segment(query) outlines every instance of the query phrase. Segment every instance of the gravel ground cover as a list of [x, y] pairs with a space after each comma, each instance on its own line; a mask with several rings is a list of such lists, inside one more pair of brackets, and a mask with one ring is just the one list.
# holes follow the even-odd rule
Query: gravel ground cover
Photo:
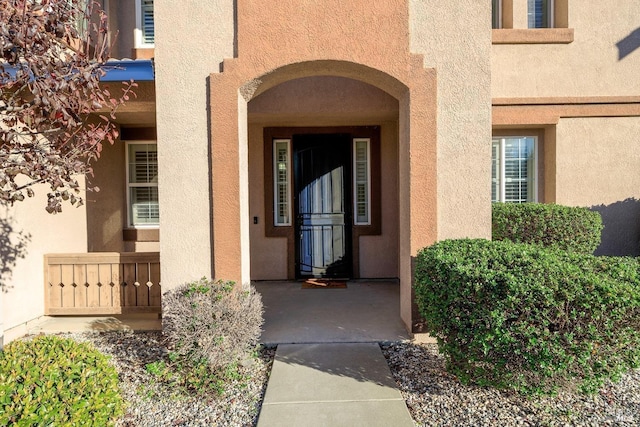
[[[619, 383], [607, 383], [597, 395], [589, 396], [561, 393], [554, 397], [525, 398], [514, 393], [460, 384], [455, 377], [445, 372], [443, 356], [439, 355], [435, 344], [394, 343], [382, 345], [382, 350], [416, 425], [422, 426], [640, 426], [640, 369], [624, 375]], [[222, 396], [213, 395], [207, 398], [176, 395], [175, 391], [159, 383], [145, 368], [148, 363], [167, 359], [168, 351], [161, 332], [104, 332], [60, 334], [81, 341], [90, 341], [103, 353], [110, 355], [119, 372], [123, 396], [128, 404], [127, 412], [118, 423], [119, 427], [150, 426], [255, 426], [275, 354], [275, 348], [262, 349], [257, 360], [242, 367], [244, 376], [251, 379], [232, 382]]]
[[206, 398], [176, 395], [175, 391], [159, 383], [145, 368], [147, 364], [161, 360], [168, 361], [168, 351], [160, 332], [105, 332], [97, 333], [60, 334], [81, 341], [90, 341], [103, 353], [110, 355], [119, 372], [123, 397], [128, 405], [126, 413], [117, 425], [122, 427], [187, 426], [255, 426], [276, 349], [263, 349], [257, 360], [242, 366], [242, 375], [251, 379], [235, 381], [228, 385], [226, 392], [221, 396], [213, 395]]
[[444, 370], [444, 358], [437, 353], [437, 344], [420, 344], [399, 343], [381, 346], [399, 388], [405, 400], [416, 425], [425, 426], [640, 426], [640, 369], [624, 375], [620, 382], [606, 384], [598, 394], [591, 396], [561, 393], [554, 397], [525, 398], [514, 393], [462, 385]]

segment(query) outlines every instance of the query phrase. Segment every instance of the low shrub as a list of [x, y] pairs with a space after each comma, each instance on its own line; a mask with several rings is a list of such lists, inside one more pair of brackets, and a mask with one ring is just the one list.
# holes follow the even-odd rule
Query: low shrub
[[594, 392], [606, 378], [614, 379], [630, 368], [640, 366], [640, 266], [636, 259], [599, 257], [548, 249], [533, 245], [477, 240], [447, 240], [422, 250], [416, 260], [415, 289], [418, 306], [425, 319], [429, 333], [437, 338], [440, 351], [445, 355], [448, 369], [463, 382], [512, 389], [526, 393], [552, 394], [560, 387]]
[[246, 291], [239, 288], [231, 281], [213, 281], [203, 278], [195, 282], [184, 284], [163, 295], [163, 331], [174, 348], [174, 352], [183, 359], [191, 362], [192, 366], [198, 366], [205, 362], [212, 371], [222, 371], [246, 358], [257, 345], [263, 322], [263, 309], [260, 296], [252, 286]]
[[123, 403], [118, 386], [118, 377], [115, 367], [110, 364], [107, 357], [95, 349], [92, 345], [54, 336], [40, 336], [30, 340], [15, 341], [5, 346], [0, 355], [0, 425], [113, 425], [117, 417], [123, 413]]
[[597, 248], [601, 242], [602, 220], [599, 213], [582, 207], [572, 207], [550, 204], [528, 203], [519, 204], [507, 203], [493, 203], [492, 208], [492, 240], [508, 240], [513, 242], [535, 244], [579, 253], [592, 254]]

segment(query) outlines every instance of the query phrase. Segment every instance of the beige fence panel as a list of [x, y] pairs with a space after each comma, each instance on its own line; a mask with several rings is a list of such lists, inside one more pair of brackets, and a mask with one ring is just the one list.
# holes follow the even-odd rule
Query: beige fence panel
[[161, 313], [161, 296], [159, 252], [148, 253], [96, 253], [74, 254], [48, 254], [44, 256], [45, 272], [45, 314], [50, 315], [96, 315], [138, 313]]

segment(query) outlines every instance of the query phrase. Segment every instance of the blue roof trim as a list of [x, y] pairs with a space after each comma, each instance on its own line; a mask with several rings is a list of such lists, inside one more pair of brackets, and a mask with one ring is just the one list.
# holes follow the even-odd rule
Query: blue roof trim
[[117, 61], [109, 61], [102, 67], [107, 73], [99, 80], [102, 82], [118, 82], [134, 80], [135, 81], [155, 81], [155, 75], [152, 60], [119, 60]]

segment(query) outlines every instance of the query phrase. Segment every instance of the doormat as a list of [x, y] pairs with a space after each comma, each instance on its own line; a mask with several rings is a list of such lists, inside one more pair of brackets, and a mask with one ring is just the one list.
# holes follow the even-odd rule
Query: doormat
[[302, 289], [330, 289], [328, 288], [334, 289], [347, 288], [347, 284], [346, 281], [339, 280], [335, 280], [321, 279], [312, 278], [307, 280], [302, 283]]

